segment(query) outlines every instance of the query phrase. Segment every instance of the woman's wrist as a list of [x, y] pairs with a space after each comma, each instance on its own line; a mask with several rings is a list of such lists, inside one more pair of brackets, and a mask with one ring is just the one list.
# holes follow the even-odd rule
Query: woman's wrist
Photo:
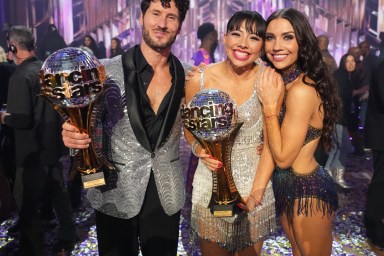
[[265, 117], [274, 115], [278, 115], [277, 114], [276, 108], [272, 108], [270, 109], [264, 108], [263, 111], [263, 113]]
[[276, 114], [270, 114], [272, 115], [265, 116], [265, 120], [274, 119], [272, 118], [276, 118], [279, 116]]
[[255, 201], [260, 203], [261, 204], [264, 195], [265, 189], [261, 189], [261, 188], [259, 189], [254, 189], [251, 191], [249, 196], [255, 200]]

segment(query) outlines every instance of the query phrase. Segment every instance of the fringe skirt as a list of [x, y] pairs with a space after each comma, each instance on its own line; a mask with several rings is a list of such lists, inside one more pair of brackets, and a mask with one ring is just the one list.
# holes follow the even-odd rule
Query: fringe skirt
[[[330, 216], [337, 210], [338, 204], [338, 200], [335, 185], [332, 179], [322, 166], [319, 166], [307, 174], [300, 174], [291, 168], [285, 169], [276, 168], [273, 175], [273, 188], [275, 196], [277, 216], [281, 216], [282, 212], [286, 214], [288, 218], [298, 215], [303, 214], [307, 216], [320, 212], [324, 215]], [[294, 203], [298, 198], [298, 205], [297, 209], [294, 209]]]
[[213, 217], [213, 215], [207, 207], [198, 204], [192, 205], [191, 229], [192, 227], [191, 237], [192, 247], [196, 246], [197, 238], [216, 243], [221, 247], [232, 253], [239, 251], [247, 247], [253, 246], [256, 243], [264, 239], [269, 235], [276, 230], [276, 226], [274, 198], [272, 188], [267, 188], [264, 195], [261, 206], [256, 207], [254, 211], [250, 212], [243, 212], [236, 214], [232, 217]]

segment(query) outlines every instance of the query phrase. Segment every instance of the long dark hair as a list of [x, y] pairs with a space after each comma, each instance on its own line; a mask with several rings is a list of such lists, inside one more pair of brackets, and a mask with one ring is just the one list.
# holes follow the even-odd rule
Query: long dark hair
[[119, 38], [115, 37], [111, 39], [111, 41], [115, 41], [116, 43], [116, 49], [112, 49], [111, 47], [110, 54], [110, 58], [112, 58], [118, 55], [121, 55], [123, 52], [123, 50], [121, 46], [121, 42]]
[[[341, 86], [354, 88], [363, 82], [364, 77], [363, 77], [359, 74], [357, 64], [358, 66], [358, 61], [354, 55], [352, 54], [346, 53], [348, 54], [344, 54], [340, 60], [340, 63], [338, 69], [336, 70], [334, 75], [339, 87]], [[354, 71], [350, 72], [347, 71], [345, 66], [346, 62], [346, 60], [348, 56], [350, 56], [355, 60], [356, 66]], [[341, 94], [340, 97], [342, 96]]]
[[[327, 67], [323, 60], [320, 49], [319, 50], [317, 39], [305, 15], [297, 10], [292, 8], [288, 8], [276, 11], [269, 16], [267, 20], [267, 26], [273, 19], [282, 18], [288, 20], [293, 27], [299, 48], [297, 64], [304, 74], [303, 81], [306, 84], [315, 88], [322, 101], [321, 105], [323, 108], [324, 114], [322, 136], [321, 143], [325, 150], [329, 151], [331, 144], [331, 136], [340, 114], [340, 101], [335, 84], [327, 71]], [[314, 81], [313, 83], [307, 81], [307, 77]]]
[[[91, 35], [87, 34], [86, 36], [85, 34], [83, 41], [83, 45], [89, 48], [97, 58], [100, 58], [99, 53], [98, 47], [96, 41]], [[90, 46], [87, 46], [84, 44], [85, 38], [89, 38], [91, 42]]]

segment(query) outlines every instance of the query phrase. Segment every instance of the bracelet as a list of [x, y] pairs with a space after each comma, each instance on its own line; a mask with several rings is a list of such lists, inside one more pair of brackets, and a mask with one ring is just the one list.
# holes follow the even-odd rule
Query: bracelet
[[250, 197], [254, 200], [255, 200], [255, 202], [259, 205], [261, 205], [261, 202], [255, 198], [251, 193], [249, 196]]
[[265, 117], [266, 121], [267, 120], [274, 117], [278, 117], [278, 115], [276, 114], [268, 116]]
[[196, 152], [198, 146], [200, 145], [198, 141], [196, 140], [194, 140], [191, 145], [192, 151], [193, 154], [198, 157], [197, 153]]

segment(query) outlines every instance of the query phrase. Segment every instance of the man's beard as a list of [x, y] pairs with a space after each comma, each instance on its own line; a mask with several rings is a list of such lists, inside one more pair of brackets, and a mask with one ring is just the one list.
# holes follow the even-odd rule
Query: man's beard
[[177, 36], [177, 34], [176, 34], [173, 36], [167, 41], [163, 43], [158, 43], [153, 40], [150, 35], [148, 30], [145, 29], [145, 27], [143, 27], [143, 39], [147, 45], [153, 49], [158, 50], [163, 50], [171, 47], [175, 41]]

